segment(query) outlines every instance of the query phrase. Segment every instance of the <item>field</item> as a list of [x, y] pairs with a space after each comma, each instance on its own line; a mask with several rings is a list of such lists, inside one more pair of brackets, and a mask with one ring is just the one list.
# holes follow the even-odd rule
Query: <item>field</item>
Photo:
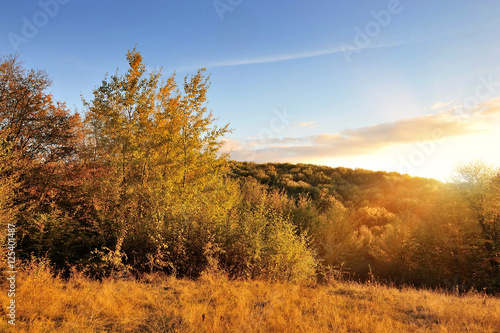
[[[21, 332], [289, 332], [487, 332], [500, 332], [500, 299], [479, 293], [470, 292], [464, 296], [436, 291], [386, 287], [375, 283], [361, 284], [335, 281], [321, 285], [314, 284], [304, 285], [287, 283], [244, 280], [230, 280], [223, 274], [217, 272], [205, 273], [197, 281], [149, 275], [140, 280], [106, 279], [100, 282], [90, 280], [77, 274], [68, 280], [53, 277], [48, 269], [39, 265], [34, 265], [18, 275], [16, 331]], [[2, 321], [0, 328], [2, 332], [12, 331], [6, 321]], [[2, 304], [6, 304], [7, 297], [2, 293]]]

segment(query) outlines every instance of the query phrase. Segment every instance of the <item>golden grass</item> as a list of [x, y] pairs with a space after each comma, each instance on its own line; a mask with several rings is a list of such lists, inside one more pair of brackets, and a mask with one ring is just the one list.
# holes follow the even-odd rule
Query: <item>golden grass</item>
[[500, 299], [480, 294], [457, 296], [425, 290], [391, 288], [374, 284], [363, 284], [335, 282], [327, 285], [299, 285], [287, 283], [258, 281], [230, 281], [222, 274], [215, 273], [205, 274], [198, 281], [194, 281], [149, 275], [141, 281], [108, 279], [101, 282], [93, 281], [77, 274], [68, 281], [51, 277], [49, 270], [32, 268], [18, 274], [19, 285], [17, 289], [17, 323], [15, 331], [6, 322], [5, 308], [8, 300], [6, 291], [1, 293], [0, 298], [2, 303], [0, 332], [39, 332], [371, 332], [500, 332]]

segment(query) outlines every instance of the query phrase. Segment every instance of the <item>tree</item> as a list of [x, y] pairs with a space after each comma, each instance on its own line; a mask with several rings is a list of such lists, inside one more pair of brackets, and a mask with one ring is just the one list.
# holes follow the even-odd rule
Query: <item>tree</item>
[[46, 73], [40, 70], [26, 70], [18, 60], [16, 56], [1, 57], [0, 68], [0, 137], [4, 147], [9, 147], [10, 163], [10, 174], [16, 173], [20, 186], [15, 197], [16, 203], [19, 207], [28, 204], [32, 208], [48, 202], [50, 190], [55, 184], [57, 166], [76, 160], [77, 144], [79, 137], [80, 122], [78, 114], [70, 114], [64, 103], [54, 101], [52, 96], [44, 91], [52, 84]]
[[80, 122], [78, 113], [71, 115], [64, 103], [54, 102], [53, 97], [44, 91], [50, 86], [51, 82], [46, 73], [40, 70], [27, 70], [22, 67], [22, 63], [18, 61], [17, 56], [1, 57], [0, 68], [0, 143], [4, 162], [2, 177], [6, 179], [14, 176], [18, 187], [15, 194], [15, 202], [19, 209], [22, 205], [39, 206], [49, 197], [50, 188], [54, 186], [54, 178], [57, 170], [56, 165], [68, 163], [75, 160], [79, 135]]
[[475, 161], [468, 164], [462, 164], [457, 166], [455, 174], [452, 179], [467, 202], [479, 224], [485, 238], [496, 242], [500, 242], [500, 169], [495, 168], [482, 161]]
[[72, 181], [66, 172], [78, 161], [77, 152], [80, 129], [79, 114], [70, 114], [64, 103], [55, 102], [52, 96], [46, 92], [51, 83], [45, 71], [24, 69], [17, 56], [0, 57], [0, 185], [0, 212], [3, 221], [10, 221], [17, 224], [18, 247], [23, 250], [20, 254], [25, 257], [31, 253], [44, 255], [54, 250], [50, 245], [53, 240], [53, 234], [48, 235], [50, 227], [59, 216], [72, 214], [76, 207], [70, 207], [64, 212], [61, 203], [71, 197], [67, 184]]
[[500, 288], [500, 169], [491, 166], [482, 161], [475, 161], [468, 164], [459, 165], [456, 170], [453, 180], [459, 191], [465, 199], [480, 227], [484, 241], [482, 246], [486, 274], [489, 278], [487, 285], [491, 286], [496, 289]]
[[[127, 53], [129, 68], [125, 75], [116, 74], [104, 79], [101, 85], [94, 90], [92, 101], [84, 101], [87, 110], [85, 121], [87, 133], [86, 160], [88, 164], [102, 169], [101, 177], [96, 178], [93, 186], [94, 200], [100, 211], [102, 221], [108, 224], [113, 237], [113, 252], [117, 263], [126, 255], [126, 248], [133, 252], [135, 264], [142, 265], [148, 260], [149, 265], [165, 266], [163, 260], [172, 249], [166, 249], [166, 237], [173, 237], [167, 232], [173, 228], [171, 220], [193, 220], [197, 217], [223, 215], [226, 204], [220, 197], [224, 192], [223, 178], [226, 155], [218, 156], [218, 150], [222, 144], [221, 137], [229, 131], [228, 125], [217, 127], [212, 113], [207, 111], [205, 104], [209, 81], [201, 68], [195, 76], [184, 78], [183, 95], [178, 87], [173, 73], [165, 82], [160, 82], [161, 72], [156, 70], [148, 74], [141, 54], [135, 48]], [[136, 247], [129, 245], [141, 239], [144, 252], [139, 254]]]
[[79, 119], [78, 114], [70, 115], [64, 104], [59, 102], [54, 102], [52, 95], [45, 93], [51, 82], [46, 73], [40, 70], [26, 70], [18, 60], [16, 56], [1, 57], [0, 70], [0, 130], [5, 141], [11, 143], [13, 149], [20, 152], [22, 157], [45, 163], [63, 160], [75, 153], [75, 141], [77, 137], [76, 129]]

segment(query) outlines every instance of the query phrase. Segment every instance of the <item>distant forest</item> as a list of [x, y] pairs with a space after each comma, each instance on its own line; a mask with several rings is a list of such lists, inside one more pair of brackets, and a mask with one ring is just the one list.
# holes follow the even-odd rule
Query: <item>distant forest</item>
[[[443, 183], [434, 179], [412, 177], [393, 172], [376, 172], [360, 169], [336, 168], [305, 164], [276, 163], [260, 164], [244, 162], [231, 162], [231, 176], [262, 194], [247, 199], [255, 205], [266, 205], [288, 216], [298, 234], [307, 234], [322, 266], [334, 268], [340, 276], [364, 280], [375, 278], [389, 283], [464, 289], [473, 288], [498, 290], [500, 281], [499, 269], [500, 211], [500, 179], [498, 171], [484, 163], [479, 161], [458, 166], [451, 183]], [[267, 197], [267, 201], [258, 198]]]
[[0, 59], [0, 233], [3, 245], [0, 264], [6, 272], [8, 226], [15, 226], [17, 260], [45, 260], [63, 277], [77, 271], [94, 278], [139, 276], [147, 272], [161, 272], [171, 275], [196, 278], [207, 269], [223, 270], [232, 277], [300, 282], [336, 278], [425, 287], [441, 287], [462, 291], [474, 289], [495, 293], [500, 291], [500, 171], [479, 161], [457, 166], [448, 183], [395, 173], [302, 164], [236, 162], [220, 152], [224, 136], [230, 132], [229, 126], [215, 126], [216, 118], [206, 107], [209, 78], [203, 69], [177, 83], [175, 75], [165, 78], [159, 71], [148, 73], [141, 55], [135, 48], [127, 53], [129, 68], [125, 73], [108, 76], [94, 89], [91, 100], [83, 100], [84, 114], [75, 114], [46, 91], [52, 82], [44, 71], [25, 69], [16, 56], [5, 56]]

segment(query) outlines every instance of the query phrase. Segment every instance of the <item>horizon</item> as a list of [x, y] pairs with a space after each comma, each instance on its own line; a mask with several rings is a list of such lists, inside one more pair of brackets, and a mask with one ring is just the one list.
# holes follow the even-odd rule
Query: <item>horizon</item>
[[402, 173], [445, 181], [458, 163], [481, 159], [499, 168], [500, 156], [494, 153], [500, 134], [497, 130], [500, 123], [500, 56], [497, 15], [500, 3], [489, 1], [471, 3], [464, 0], [443, 2], [396, 0], [336, 4], [323, 0], [311, 4], [296, 1], [288, 3], [205, 1], [163, 3], [122, 1], [119, 6], [89, 1], [83, 3], [67, 0], [43, 0], [30, 2], [5, 2], [0, 15], [0, 55], [18, 53], [25, 67], [45, 69], [54, 82], [49, 91], [73, 111], [84, 113], [80, 95], [87, 99], [108, 73], [123, 72], [127, 69], [125, 53], [136, 45], [151, 70], [163, 67], [164, 77], [176, 70], [178, 80], [204, 66], [211, 75], [208, 106], [223, 124], [229, 122], [235, 131], [227, 136], [224, 151], [231, 152], [231, 159], [261, 163], [300, 163]]

